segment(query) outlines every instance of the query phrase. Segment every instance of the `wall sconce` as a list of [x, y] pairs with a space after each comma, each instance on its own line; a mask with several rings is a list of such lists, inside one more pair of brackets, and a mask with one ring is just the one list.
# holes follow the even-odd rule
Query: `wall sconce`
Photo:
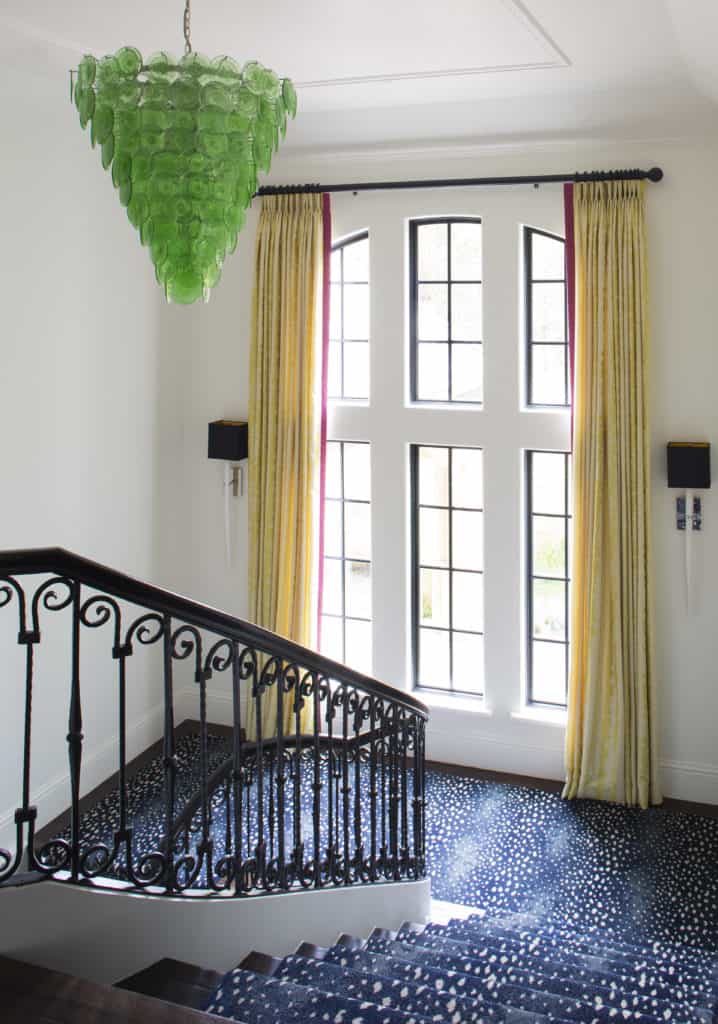
[[684, 551], [685, 559], [686, 602], [690, 605], [691, 591], [691, 533], [702, 530], [702, 511], [701, 498], [692, 493], [696, 490], [708, 489], [711, 485], [710, 470], [710, 446], [708, 442], [668, 442], [667, 447], [667, 467], [668, 487], [681, 488], [686, 493], [676, 498], [676, 525], [678, 530], [684, 531], [685, 541]]
[[243, 494], [243, 472], [240, 463], [248, 457], [248, 424], [243, 421], [218, 420], [208, 423], [208, 457], [224, 461], [224, 491], [225, 547], [228, 566], [232, 564], [229, 489], [235, 498]]

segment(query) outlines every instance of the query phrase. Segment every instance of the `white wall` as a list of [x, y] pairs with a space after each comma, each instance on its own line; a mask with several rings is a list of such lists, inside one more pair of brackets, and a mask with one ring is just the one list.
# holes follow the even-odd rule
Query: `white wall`
[[[657, 668], [661, 695], [662, 757], [667, 795], [705, 801], [718, 801], [718, 765], [712, 726], [718, 715], [718, 690], [714, 684], [718, 650], [713, 608], [718, 607], [718, 581], [710, 571], [718, 562], [717, 504], [710, 491], [704, 497], [705, 531], [696, 541], [696, 607], [689, 612], [683, 597], [681, 537], [673, 527], [674, 495], [665, 488], [664, 447], [667, 439], [718, 439], [718, 408], [714, 395], [718, 371], [718, 349], [713, 339], [715, 316], [714, 249], [718, 212], [714, 197], [718, 150], [715, 146], [664, 141], [615, 145], [606, 143], [496, 149], [416, 150], [354, 154], [334, 153], [275, 163], [274, 181], [327, 181], [543, 173], [602, 167], [663, 165], [666, 177], [660, 185], [647, 187], [652, 296], [653, 354], [651, 367]], [[181, 407], [183, 446], [175, 455], [173, 535], [163, 537], [161, 574], [167, 583], [241, 615], [246, 612], [246, 497], [234, 503], [238, 557], [232, 570], [224, 566], [220, 469], [206, 459], [206, 424], [211, 418], [247, 416], [248, 329], [251, 310], [252, 257], [255, 209], [209, 307], [184, 310], [174, 320], [176, 352], [186, 369]], [[563, 723], [512, 717], [521, 710], [518, 658], [507, 658], [506, 690], [489, 715], [460, 709], [433, 708], [428, 740], [428, 755], [435, 759], [556, 778], [562, 776]], [[354, 211], [369, 202], [368, 196], [334, 195], [333, 206], [337, 233], [358, 221]], [[399, 198], [381, 197], [388, 217], [408, 203], [406, 192]], [[409, 685], [401, 672], [388, 672], [386, 681], [400, 687]], [[515, 617], [511, 642], [519, 649], [521, 621]], [[391, 663], [388, 651], [378, 651], [376, 665]], [[387, 363], [396, 368], [396, 352], [387, 354]], [[388, 551], [393, 538], [383, 537], [381, 547]]]
[[[159, 337], [162, 300], [151, 266], [121, 208], [111, 182], [69, 102], [69, 83], [64, 70], [43, 80], [0, 74], [0, 119], [3, 124], [0, 168], [0, 292], [3, 301], [0, 331], [0, 458], [1, 462], [0, 549], [59, 545], [142, 577], [154, 577], [158, 508], [156, 500], [161, 453], [160, 413], [169, 409], [157, 403], [161, 371], [172, 338]], [[35, 699], [33, 792], [42, 799], [46, 814], [68, 806], [66, 745], [68, 684], [67, 613], [46, 614], [38, 659]], [[105, 633], [84, 635], [83, 679], [86, 787], [109, 775], [115, 768], [116, 667], [107, 651], [112, 639]], [[0, 610], [0, 647], [3, 669], [3, 720], [0, 729], [0, 833], [16, 803], [19, 776], [23, 670], [14, 610]], [[130, 748], [144, 748], [159, 735], [157, 680], [146, 664], [135, 667], [129, 686]]]

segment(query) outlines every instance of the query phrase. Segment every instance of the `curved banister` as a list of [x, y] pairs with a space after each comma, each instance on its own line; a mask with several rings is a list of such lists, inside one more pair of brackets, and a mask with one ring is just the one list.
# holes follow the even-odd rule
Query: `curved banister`
[[[0, 552], [0, 613], [15, 608], [19, 626], [15, 641], [25, 653], [24, 679], [7, 687], [24, 705], [20, 796], [14, 816], [15, 850], [0, 849], [0, 887], [49, 878], [75, 883], [123, 884], [134, 891], [172, 894], [249, 896], [260, 893], [424, 878], [425, 871], [425, 730], [429, 711], [418, 699], [251, 623], [56, 547]], [[39, 662], [52, 670], [54, 691], [67, 694], [66, 721], [56, 723], [67, 743], [69, 770], [67, 824], [37, 832], [38, 812], [30, 797], [34, 783], [32, 714], [38, 649], [46, 650]], [[162, 681], [162, 754], [153, 763], [154, 778], [161, 781], [145, 810], [143, 783], [136, 788], [127, 759], [128, 705], [139, 647], [154, 648], [158, 676]], [[101, 836], [82, 805], [84, 717], [90, 704], [116, 703], [118, 766]], [[231, 695], [231, 745], [212, 737], [208, 713], [209, 683], [224, 673]], [[181, 689], [183, 721], [194, 722], [192, 742], [180, 758], [175, 670], [194, 679], [194, 687]], [[104, 646], [93, 645], [92, 686], [83, 686], [85, 632], [103, 628]], [[43, 630], [45, 616], [62, 610], [69, 641], [51, 658], [59, 630]], [[152, 663], [141, 661], [143, 694]], [[197, 700], [196, 711], [189, 712], [187, 699]]]
[[189, 624], [236, 639], [251, 646], [270, 650], [283, 660], [300, 663], [304, 667], [327, 677], [339, 679], [371, 695], [389, 699], [410, 709], [428, 720], [428, 710], [425, 704], [410, 694], [368, 676], [259, 626], [161, 587], [145, 582], [59, 547], [24, 549], [0, 552], [0, 575], [53, 573], [61, 576], [66, 575], [98, 591], [106, 591], [119, 598], [171, 616]]

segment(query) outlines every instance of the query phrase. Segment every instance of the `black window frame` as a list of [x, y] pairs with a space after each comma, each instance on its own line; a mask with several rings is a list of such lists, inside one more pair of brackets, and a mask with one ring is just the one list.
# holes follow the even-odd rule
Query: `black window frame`
[[[481, 576], [483, 589], [484, 568], [477, 570], [455, 569], [453, 565], [452, 534], [452, 511], [469, 511], [484, 514], [484, 505], [479, 509], [452, 505], [452, 454], [454, 450], [466, 449], [484, 452], [483, 445], [435, 444], [423, 442], [410, 444], [411, 556], [411, 623], [412, 689], [482, 701], [485, 697], [485, 662], [482, 668], [482, 692], [461, 690], [454, 687], [453, 672], [453, 634], [457, 633], [485, 637], [485, 630], [453, 629], [453, 572], [466, 572]], [[419, 508], [447, 508], [449, 513], [449, 557], [447, 566], [423, 566], [419, 559]], [[447, 506], [424, 505], [420, 504], [419, 453], [422, 448], [435, 448], [449, 450], [449, 473]], [[449, 573], [449, 627], [422, 626], [420, 613], [421, 601], [421, 572], [423, 568], [436, 568]], [[449, 687], [433, 686], [420, 683], [420, 629], [431, 629], [449, 634]]]
[[[449, 216], [445, 217], [413, 218], [409, 221], [409, 338], [410, 360], [410, 400], [412, 404], [429, 405], [483, 406], [483, 358], [482, 362], [482, 401], [451, 399], [452, 383], [452, 346], [465, 344], [482, 346], [482, 355], [484, 342], [482, 325], [482, 338], [477, 341], [453, 341], [451, 335], [451, 284], [480, 284], [482, 288], [482, 310], [483, 308], [483, 222], [481, 217], [469, 216]], [[418, 292], [420, 283], [439, 284], [448, 284], [448, 339], [444, 342], [440, 341], [428, 342], [430, 344], [446, 344], [448, 351], [448, 399], [423, 399], [418, 397], [418, 350], [421, 343], [418, 338]], [[451, 280], [451, 225], [457, 223], [470, 223], [482, 225], [482, 278], [478, 280]], [[448, 228], [447, 255], [447, 281], [420, 282], [418, 278], [418, 227], [432, 224], [446, 224]]]
[[340, 378], [342, 395], [327, 394], [328, 401], [346, 403], [366, 403], [370, 401], [371, 391], [370, 362], [368, 367], [369, 379], [369, 393], [365, 396], [344, 396], [345, 386], [344, 369], [345, 343], [354, 344], [366, 344], [369, 358], [370, 335], [367, 339], [344, 338], [344, 284], [366, 284], [370, 294], [370, 278], [365, 281], [345, 281], [344, 274], [344, 250], [349, 246], [365, 240], [369, 243], [369, 230], [365, 229], [354, 233], [333, 243], [331, 247], [331, 253], [340, 252], [340, 270], [341, 278], [339, 282], [332, 281], [330, 271], [330, 303], [331, 301], [331, 284], [340, 284], [341, 306], [340, 313], [341, 337], [337, 339], [330, 336], [329, 345], [338, 344], [340, 357]]
[[[525, 451], [525, 499], [526, 521], [525, 527], [526, 563], [525, 580], [526, 596], [526, 701], [529, 706], [564, 710], [567, 706], [567, 692], [569, 675], [571, 639], [570, 630], [570, 611], [571, 567], [570, 563], [572, 514], [571, 509], [571, 452], [558, 449], [530, 449]], [[536, 700], [533, 695], [533, 643], [550, 643], [564, 646], [565, 672], [565, 698], [563, 703]], [[538, 517], [564, 519], [565, 576], [545, 576], [533, 573], [533, 518]], [[534, 637], [533, 581], [538, 579], [564, 583], [565, 640]], [[563, 501], [564, 513], [533, 512], [533, 457], [537, 454], [564, 455], [564, 492]]]
[[347, 615], [346, 604], [346, 575], [348, 562], [365, 564], [369, 566], [371, 581], [373, 568], [373, 557], [366, 559], [346, 556], [346, 503], [368, 505], [371, 514], [372, 499], [346, 498], [345, 493], [344, 454], [346, 445], [364, 445], [368, 447], [371, 459], [371, 442], [365, 441], [331, 438], [327, 440], [327, 445], [334, 444], [339, 445], [341, 497], [324, 495], [324, 503], [335, 502], [341, 506], [341, 555], [322, 555], [325, 561], [341, 562], [341, 613], [327, 612], [322, 608], [321, 615], [322, 619], [328, 618], [339, 620], [341, 624], [341, 662], [346, 665], [346, 620], [368, 623], [371, 629], [372, 655], [373, 657], [373, 602], [372, 606], [372, 614], [369, 618], [355, 615]]
[[[565, 237], [540, 229], [525, 225], [523, 229], [524, 285], [524, 323], [525, 345], [525, 403], [527, 407], [542, 409], [565, 409], [571, 407], [571, 392], [567, 302], [567, 285], [565, 259], [563, 278], [545, 279], [533, 277], [533, 237], [539, 235], [564, 244], [564, 258], [565, 256]], [[532, 336], [533, 326], [533, 284], [556, 284], [562, 282], [564, 290], [564, 341], [534, 341]], [[564, 348], [564, 403], [532, 402], [533, 370], [533, 354], [535, 346]]]

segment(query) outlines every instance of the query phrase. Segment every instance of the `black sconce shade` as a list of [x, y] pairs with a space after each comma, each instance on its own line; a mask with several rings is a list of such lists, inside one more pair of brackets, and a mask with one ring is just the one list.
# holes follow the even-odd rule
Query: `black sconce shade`
[[248, 423], [240, 421], [217, 420], [208, 424], [208, 457], [231, 462], [238, 462], [248, 457]]
[[710, 472], [710, 444], [706, 442], [668, 442], [667, 447], [667, 466], [668, 486], [690, 490], [711, 488]]

